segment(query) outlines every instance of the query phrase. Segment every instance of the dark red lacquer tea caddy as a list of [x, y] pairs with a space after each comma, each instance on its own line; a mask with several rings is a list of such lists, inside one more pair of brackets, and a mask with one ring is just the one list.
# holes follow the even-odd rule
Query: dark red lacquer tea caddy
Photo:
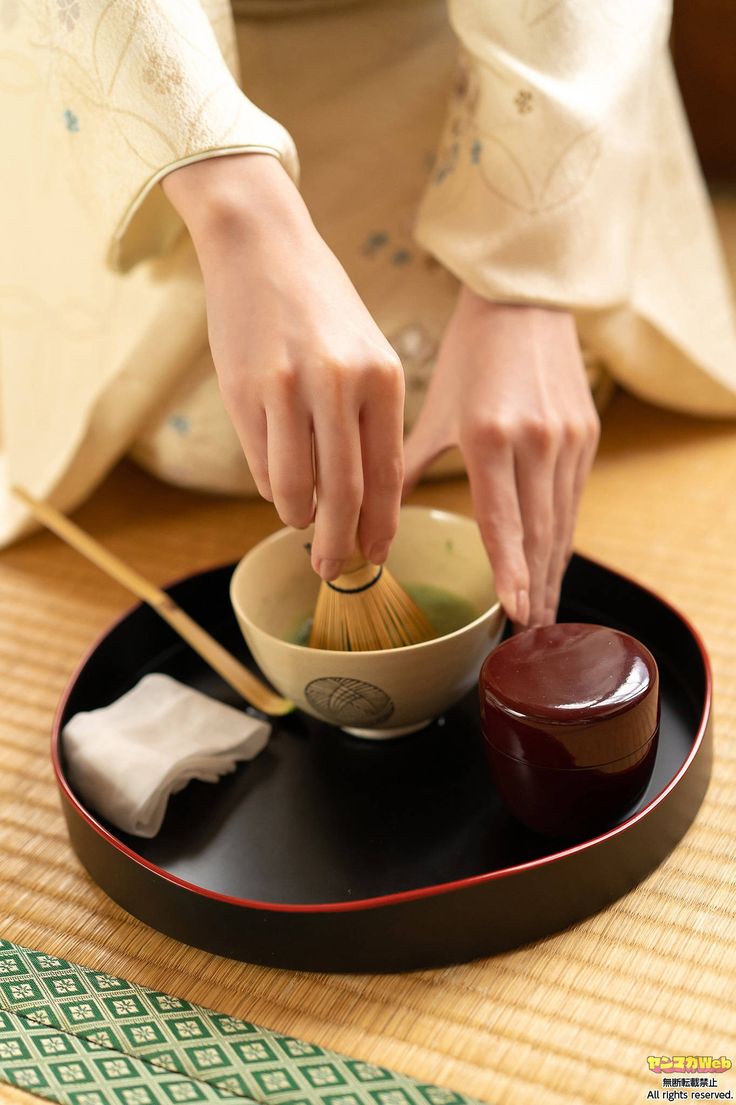
[[605, 626], [573, 622], [529, 629], [505, 641], [489, 655], [481, 670], [479, 686], [482, 727], [491, 774], [508, 808], [524, 824], [535, 831], [561, 837], [591, 835], [615, 823], [643, 793], [653, 770], [660, 725], [659, 676], [653, 653], [631, 635]]

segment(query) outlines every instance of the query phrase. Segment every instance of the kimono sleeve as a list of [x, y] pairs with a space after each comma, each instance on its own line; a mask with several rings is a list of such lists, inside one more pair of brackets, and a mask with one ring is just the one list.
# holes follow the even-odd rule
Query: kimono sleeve
[[74, 138], [71, 164], [63, 167], [94, 222], [104, 221], [108, 246], [107, 262], [117, 271], [126, 271], [142, 259], [165, 252], [177, 238], [183, 225], [157, 184], [171, 169], [207, 157], [244, 152], [263, 152], [277, 156], [295, 181], [299, 175], [295, 145], [284, 127], [253, 104], [239, 88], [232, 18], [227, 0], [60, 0], [42, 6], [39, 47], [48, 51], [49, 91], [56, 111]]
[[490, 299], [596, 309], [626, 301], [633, 277], [652, 147], [652, 82], [668, 36], [670, 6], [661, 0], [609, 0], [605, 3], [587, 3], [583, 0], [449, 0], [449, 16], [460, 43], [459, 70], [434, 166], [420, 204], [415, 229], [416, 240], [477, 293]]

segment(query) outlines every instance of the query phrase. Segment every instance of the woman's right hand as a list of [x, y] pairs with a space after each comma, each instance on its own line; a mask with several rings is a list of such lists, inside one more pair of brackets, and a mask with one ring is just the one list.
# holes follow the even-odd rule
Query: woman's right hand
[[205, 285], [210, 345], [224, 403], [237, 432], [259, 493], [273, 502], [284, 524], [301, 528], [315, 521], [311, 563], [324, 579], [334, 579], [357, 544], [374, 564], [384, 562], [397, 527], [403, 476], [403, 416], [404, 378], [400, 361], [370, 315], [339, 262], [317, 232], [297, 188], [275, 156], [254, 153], [210, 158], [172, 171], [162, 180], [164, 191], [188, 227], [197, 253]]

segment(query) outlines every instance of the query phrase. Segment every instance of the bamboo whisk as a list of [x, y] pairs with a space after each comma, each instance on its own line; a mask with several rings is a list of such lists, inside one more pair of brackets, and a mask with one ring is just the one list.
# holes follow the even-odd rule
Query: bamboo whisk
[[423, 642], [436, 636], [436, 632], [422, 611], [386, 568], [369, 563], [363, 555], [357, 552], [346, 564], [343, 573], [333, 581], [321, 583], [309, 640], [309, 647], [343, 651], [356, 651], [389, 649]]

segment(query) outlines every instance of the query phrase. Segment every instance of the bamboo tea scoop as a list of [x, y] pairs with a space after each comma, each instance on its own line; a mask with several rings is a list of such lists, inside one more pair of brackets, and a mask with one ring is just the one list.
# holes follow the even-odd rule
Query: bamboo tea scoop
[[281, 716], [294, 710], [294, 703], [277, 694], [248, 670], [229, 652], [174, 602], [172, 598], [118, 558], [70, 520], [47, 503], [36, 499], [22, 487], [12, 487], [13, 493], [28, 506], [39, 520], [68, 544], [150, 606], [237, 692], [250, 704], [268, 715]]

